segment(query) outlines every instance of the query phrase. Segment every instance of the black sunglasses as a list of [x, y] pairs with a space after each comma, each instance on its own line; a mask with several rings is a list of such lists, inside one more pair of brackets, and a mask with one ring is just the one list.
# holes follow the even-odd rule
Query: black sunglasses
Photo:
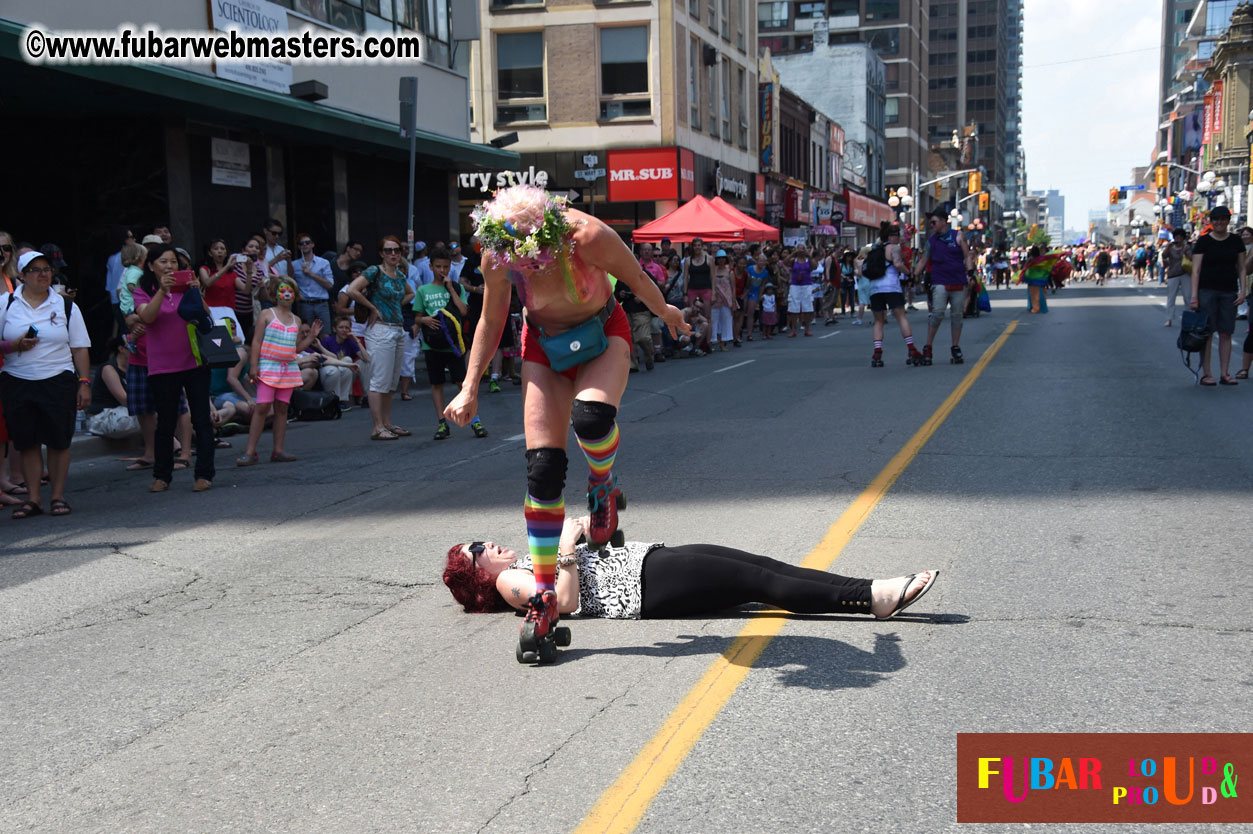
[[283, 229], [266, 229], [267, 232], [274, 235], [278, 235], [282, 234]]
[[2, 250], [10, 253], [14, 251], [13, 245], [9, 244], [0, 244], [0, 250]]
[[476, 541], [469, 544], [465, 549], [467, 553], [471, 554], [472, 560], [472, 570], [477, 570], [477, 557], [485, 551], [485, 543], [481, 541]]
[[384, 253], [399, 253], [403, 250], [397, 247], [384, 247], [381, 251]]

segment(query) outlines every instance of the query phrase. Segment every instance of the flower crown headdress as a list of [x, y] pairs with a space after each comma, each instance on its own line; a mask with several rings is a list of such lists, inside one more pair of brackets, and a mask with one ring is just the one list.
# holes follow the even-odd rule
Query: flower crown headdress
[[484, 248], [492, 251], [504, 263], [519, 269], [539, 269], [554, 261], [574, 228], [565, 215], [568, 200], [531, 185], [517, 185], [494, 192], [492, 200], [479, 205], [470, 214], [476, 228], [475, 233]]

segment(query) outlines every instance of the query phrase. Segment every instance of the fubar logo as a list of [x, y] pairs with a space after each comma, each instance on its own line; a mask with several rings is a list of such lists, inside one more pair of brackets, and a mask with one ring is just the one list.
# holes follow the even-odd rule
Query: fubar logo
[[958, 733], [957, 822], [1077, 822], [1167, 823], [1190, 822], [1253, 822], [1253, 796], [1239, 797], [1239, 774], [1253, 767], [1253, 734], [992, 734]]

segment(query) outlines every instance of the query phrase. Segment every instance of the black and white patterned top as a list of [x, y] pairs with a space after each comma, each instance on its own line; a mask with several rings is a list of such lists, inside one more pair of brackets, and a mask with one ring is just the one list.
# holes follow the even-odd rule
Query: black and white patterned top
[[[645, 558], [651, 551], [664, 545], [660, 543], [626, 542], [622, 548], [607, 546], [601, 550], [591, 550], [585, 545], [577, 545], [575, 550], [579, 580], [579, 606], [573, 616], [625, 619], [639, 619], [642, 611], [642, 569]], [[533, 572], [530, 554], [524, 554], [510, 564], [510, 568]]]

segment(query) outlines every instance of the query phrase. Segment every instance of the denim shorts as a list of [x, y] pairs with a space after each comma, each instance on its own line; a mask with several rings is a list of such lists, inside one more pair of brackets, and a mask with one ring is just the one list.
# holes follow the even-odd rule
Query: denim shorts
[[1227, 335], [1233, 334], [1235, 330], [1237, 293], [1210, 289], [1200, 289], [1198, 293], [1198, 312], [1204, 313], [1208, 316], [1211, 331]]

